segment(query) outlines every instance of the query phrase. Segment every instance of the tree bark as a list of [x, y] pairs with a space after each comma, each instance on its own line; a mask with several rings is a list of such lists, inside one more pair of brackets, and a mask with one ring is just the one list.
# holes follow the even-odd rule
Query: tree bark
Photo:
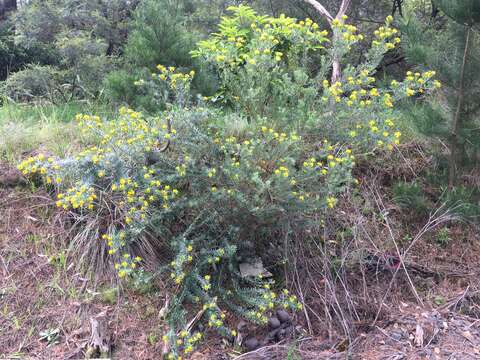
[[454, 115], [452, 125], [450, 147], [451, 145], [449, 167], [449, 187], [451, 188], [457, 183], [457, 166], [458, 160], [460, 143], [459, 145], [458, 133], [460, 129], [461, 121], [461, 116], [464, 100], [464, 93], [465, 71], [470, 43], [471, 27], [467, 27], [467, 31], [465, 45], [461, 69], [459, 86], [457, 98], [457, 106]]
[[[330, 26], [334, 18], [340, 19], [344, 15], [345, 15], [351, 3], [351, 0], [342, 0], [339, 10], [335, 17], [334, 17], [331, 14], [323, 5], [316, 0], [303, 0], [307, 3], [314, 7], [320, 15], [326, 19]], [[332, 66], [332, 70], [331, 83], [333, 84], [341, 78], [341, 68], [340, 59], [334, 57]]]

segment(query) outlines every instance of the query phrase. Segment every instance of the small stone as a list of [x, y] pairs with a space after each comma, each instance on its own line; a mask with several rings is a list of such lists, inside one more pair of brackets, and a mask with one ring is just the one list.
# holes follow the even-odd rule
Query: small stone
[[403, 335], [401, 332], [392, 332], [390, 335], [394, 340], [399, 341], [402, 339]]
[[291, 321], [291, 317], [290, 316], [287, 312], [281, 309], [278, 309], [276, 313], [278, 319], [283, 323]]
[[257, 349], [259, 345], [259, 341], [255, 338], [250, 338], [246, 340], [243, 345], [244, 345], [247, 350], [248, 351], [252, 351]]
[[279, 319], [276, 317], [270, 317], [268, 320], [268, 324], [271, 329], [275, 329], [279, 327], [280, 327], [281, 324]]

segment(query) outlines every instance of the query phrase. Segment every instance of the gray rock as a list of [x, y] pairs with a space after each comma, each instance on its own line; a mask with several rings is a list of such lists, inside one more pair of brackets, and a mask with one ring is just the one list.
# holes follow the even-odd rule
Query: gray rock
[[259, 341], [255, 338], [250, 338], [246, 340], [243, 345], [244, 345], [247, 350], [247, 351], [251, 351], [256, 350], [259, 346]]
[[268, 324], [271, 329], [275, 329], [279, 327], [280, 327], [281, 324], [279, 319], [276, 317], [270, 317], [268, 320]]
[[283, 323], [292, 321], [290, 316], [285, 310], [280, 309], [276, 311], [277, 318]]

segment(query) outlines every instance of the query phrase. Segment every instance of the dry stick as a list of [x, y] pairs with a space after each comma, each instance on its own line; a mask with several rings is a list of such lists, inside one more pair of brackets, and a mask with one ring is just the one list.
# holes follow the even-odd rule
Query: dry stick
[[[417, 234], [409, 246], [404, 252], [403, 257], [407, 255], [411, 249], [419, 240], [426, 233], [443, 223], [451, 220], [454, 218], [449, 214], [449, 210], [442, 214], [437, 217], [437, 213], [444, 208], [444, 204], [438, 208], [434, 213], [430, 215], [429, 219], [427, 222]], [[377, 323], [381, 310], [384, 304], [386, 298], [400, 269], [399, 266], [394, 273], [390, 282], [389, 286], [382, 299], [373, 324], [374, 325]]]
[[466, 296], [468, 292], [470, 289], [470, 285], [468, 285], [466, 289], [459, 295], [461, 296], [456, 296], [455, 298], [449, 301], [445, 304], [436, 309], [438, 310], [436, 311], [442, 311], [453, 307], [454, 309], [455, 310], [459, 302], [463, 300]]
[[328, 269], [331, 265], [324, 249], [315, 242], [315, 244], [320, 251], [324, 259], [323, 264], [324, 264], [325, 284], [325, 313], [329, 314], [327, 302], [328, 296], [326, 291], [329, 291], [334, 303], [333, 309], [337, 315], [341, 320], [342, 327], [344, 328], [344, 332], [350, 337], [349, 327], [347, 321], [347, 319], [342, 309], [335, 291], [335, 286], [331, 282], [331, 280], [327, 278]]
[[[322, 295], [321, 291], [320, 291], [314, 278], [312, 275], [308, 266], [306, 266], [306, 272], [307, 272], [313, 286], [314, 291], [318, 296], [325, 305], [326, 303], [326, 297]], [[323, 321], [319, 315], [310, 307], [309, 307], [311, 312], [321, 321]], [[326, 312], [326, 316], [332, 321], [331, 316], [328, 312]], [[304, 304], [304, 305], [308, 307], [308, 305]]]
[[399, 146], [395, 146], [395, 148], [398, 152], [411, 172], [414, 177], [417, 177], [417, 175], [413, 168], [411, 166], [408, 162], [406, 158], [404, 156], [402, 152], [398, 147]]
[[[401, 264], [404, 271], [410, 284], [412, 290], [418, 302], [423, 306], [424, 306], [423, 302], [419, 296], [417, 292], [409, 274], [406, 268], [404, 261], [404, 254], [403, 257], [395, 239], [393, 232], [389, 223], [387, 214], [383, 210], [384, 214], [385, 224], [389, 232], [391, 238], [394, 245]], [[385, 207], [381, 199], [381, 197], [375, 189], [376, 196], [375, 200], [380, 211], [381, 209], [385, 210]]]
[[[298, 270], [296, 264], [296, 260], [294, 266], [295, 271], [295, 275], [297, 279], [297, 286], [299, 293], [301, 301], [304, 304], [305, 302], [302, 288], [300, 284], [301, 284], [300, 278], [298, 272]], [[310, 335], [311, 333], [312, 335], [313, 331], [310, 319], [306, 307], [304, 306], [303, 309], [304, 313], [307, 323], [309, 330]]]

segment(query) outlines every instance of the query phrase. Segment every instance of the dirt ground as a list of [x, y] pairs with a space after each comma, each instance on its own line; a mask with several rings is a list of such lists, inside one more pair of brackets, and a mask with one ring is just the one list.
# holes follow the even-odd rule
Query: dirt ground
[[[16, 182], [13, 169], [0, 165], [0, 358], [13, 359], [84, 359], [92, 338], [92, 322], [98, 321], [104, 328], [102, 333], [112, 350], [111, 357], [115, 359], [160, 359], [162, 355], [162, 326], [161, 311], [165, 298], [157, 294], [137, 294], [127, 290], [121, 291], [115, 284], [95, 282], [84, 276], [68, 253], [68, 234], [61, 224], [48, 194]], [[304, 334], [292, 343], [281, 343], [264, 347], [250, 353], [242, 354], [218, 339], [212, 338], [205, 346], [192, 356], [193, 359], [329, 359], [436, 359], [480, 359], [480, 272], [479, 267], [480, 243], [478, 234], [462, 238], [465, 228], [459, 227], [456, 239], [443, 248], [426, 240], [419, 243], [414, 252], [417, 266], [442, 274], [437, 280], [414, 278], [421, 299], [401, 299], [384, 305], [387, 315], [351, 342], [347, 353], [347, 340], [330, 340], [324, 337]]]

